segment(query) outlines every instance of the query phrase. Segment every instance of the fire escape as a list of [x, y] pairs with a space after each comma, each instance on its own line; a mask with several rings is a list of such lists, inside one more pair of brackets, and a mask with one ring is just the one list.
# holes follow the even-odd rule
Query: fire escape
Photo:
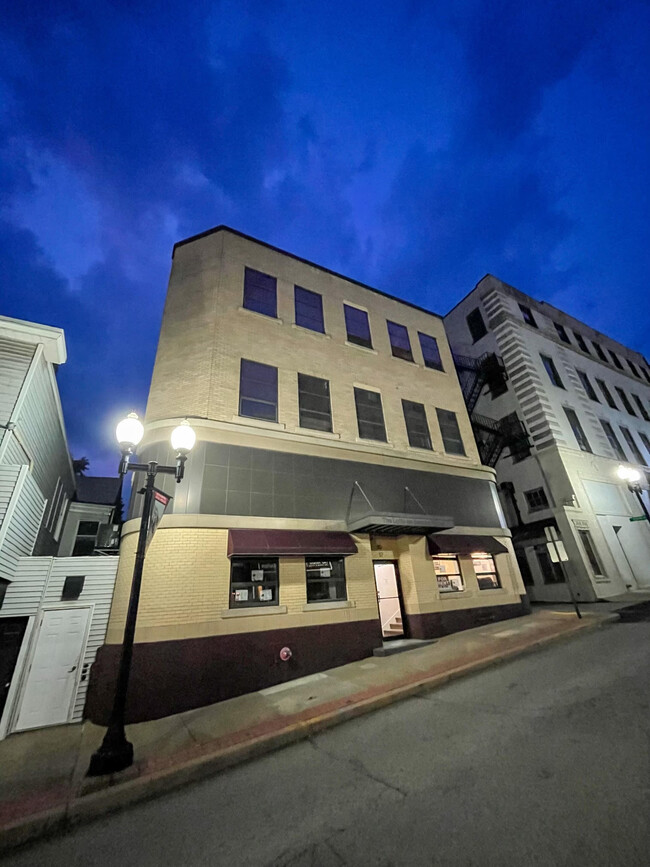
[[530, 445], [525, 428], [515, 413], [498, 420], [478, 414], [475, 410], [479, 398], [486, 386], [494, 398], [507, 390], [507, 373], [502, 359], [494, 353], [487, 353], [477, 358], [453, 354], [454, 361], [482, 463], [493, 468], [507, 447], [513, 459], [520, 459], [530, 454]]

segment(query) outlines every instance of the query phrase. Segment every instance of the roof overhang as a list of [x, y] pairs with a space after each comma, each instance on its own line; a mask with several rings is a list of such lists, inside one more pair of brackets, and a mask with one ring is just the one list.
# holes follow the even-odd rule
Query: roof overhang
[[385, 536], [418, 535], [427, 535], [436, 531], [453, 527], [455, 522], [453, 518], [446, 516], [390, 512], [375, 512], [348, 521], [347, 528], [351, 533], [368, 533]]
[[332, 531], [265, 530], [254, 529], [229, 529], [227, 556], [265, 556], [292, 555], [296, 556], [325, 555], [347, 556], [357, 553], [357, 546], [348, 533]]
[[35, 345], [42, 344], [45, 358], [49, 362], [55, 364], [62, 364], [66, 362], [67, 354], [64, 332], [61, 328], [0, 316], [0, 336], [20, 342]]
[[433, 556], [444, 553], [450, 553], [466, 555], [478, 553], [499, 554], [508, 552], [508, 548], [492, 536], [451, 534], [434, 534], [428, 538], [429, 553]]

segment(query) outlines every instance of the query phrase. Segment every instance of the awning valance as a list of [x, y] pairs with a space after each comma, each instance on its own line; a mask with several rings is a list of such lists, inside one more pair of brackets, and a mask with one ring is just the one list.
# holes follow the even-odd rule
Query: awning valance
[[472, 535], [435, 534], [428, 537], [429, 552], [431, 556], [443, 553], [453, 553], [465, 555], [484, 552], [493, 555], [508, 552], [508, 548], [492, 536]]
[[265, 530], [254, 529], [230, 529], [228, 540], [228, 556], [254, 556], [287, 555], [305, 556], [314, 555], [328, 555], [347, 556], [357, 553], [356, 544], [348, 533], [332, 531]]
[[362, 533], [369, 533], [384, 536], [417, 535], [426, 535], [435, 531], [455, 526], [453, 518], [445, 516], [391, 512], [380, 512], [367, 514], [348, 521], [347, 525], [349, 532]]

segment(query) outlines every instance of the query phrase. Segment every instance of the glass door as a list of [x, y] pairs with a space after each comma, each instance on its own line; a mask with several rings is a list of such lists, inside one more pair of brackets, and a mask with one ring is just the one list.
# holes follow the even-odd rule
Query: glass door
[[385, 639], [399, 638], [403, 637], [404, 633], [398, 573], [396, 563], [392, 561], [374, 561], [374, 571], [378, 603], [382, 634]]

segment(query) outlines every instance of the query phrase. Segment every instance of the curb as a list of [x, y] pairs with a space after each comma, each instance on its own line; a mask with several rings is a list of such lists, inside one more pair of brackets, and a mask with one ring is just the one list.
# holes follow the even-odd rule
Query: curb
[[536, 651], [546, 646], [619, 621], [619, 613], [601, 617], [595, 622], [581, 624], [570, 630], [541, 637], [529, 644], [498, 652], [478, 660], [472, 660], [440, 673], [403, 685], [399, 685], [380, 694], [302, 721], [295, 722], [276, 732], [257, 736], [249, 741], [202, 754], [174, 767], [166, 768], [86, 794], [76, 795], [65, 804], [11, 823], [0, 828], [0, 854], [41, 838], [45, 838], [137, 803], [149, 800], [189, 784], [198, 782], [219, 772], [305, 739], [314, 734], [408, 698], [433, 690], [452, 681]]

